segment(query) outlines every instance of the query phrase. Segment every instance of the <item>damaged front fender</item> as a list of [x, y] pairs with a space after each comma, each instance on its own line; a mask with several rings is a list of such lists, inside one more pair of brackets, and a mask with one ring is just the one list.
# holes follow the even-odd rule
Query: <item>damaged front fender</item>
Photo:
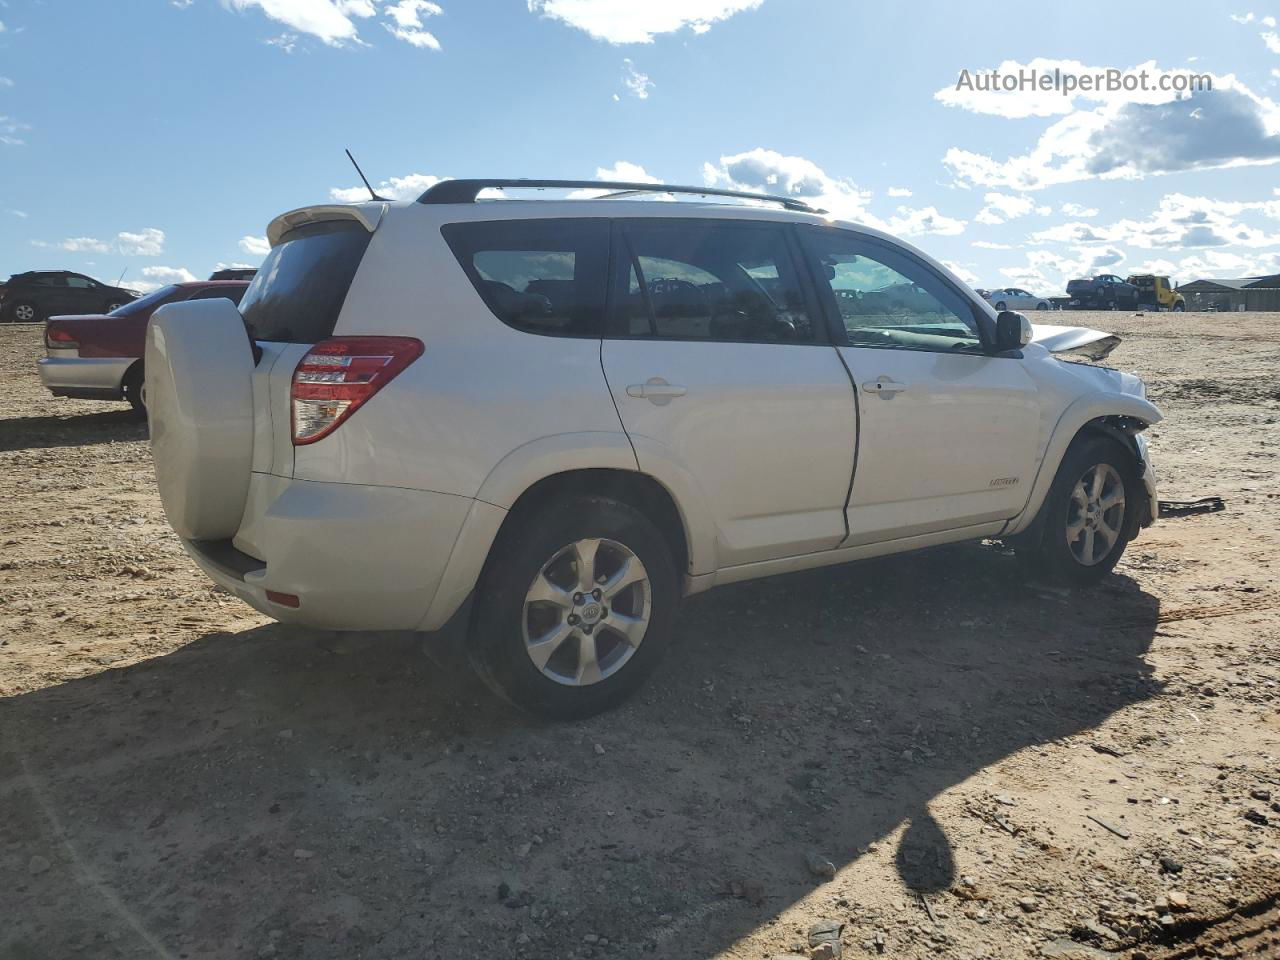
[[1095, 361], [1104, 360], [1121, 341], [1119, 336], [1089, 328], [1046, 324], [1032, 324], [1032, 342], [1039, 344], [1052, 353], [1061, 356], [1074, 356]]

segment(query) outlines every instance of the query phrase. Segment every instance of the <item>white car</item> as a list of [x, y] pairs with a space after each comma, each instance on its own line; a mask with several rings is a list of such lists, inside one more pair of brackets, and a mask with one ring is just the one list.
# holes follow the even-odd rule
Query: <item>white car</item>
[[[239, 306], [216, 299], [165, 306], [151, 319], [145, 361], [152, 444], [163, 508], [193, 558], [210, 577], [267, 616], [326, 629], [468, 630], [470, 657], [492, 686], [520, 706], [555, 717], [582, 716], [613, 705], [638, 686], [665, 649], [680, 598], [718, 585], [959, 541], [1001, 537], [1033, 560], [1043, 575], [1081, 585], [1106, 575], [1137, 530], [1155, 520], [1156, 486], [1141, 431], [1162, 419], [1136, 376], [1055, 357], [1051, 349], [1105, 353], [1116, 338], [1080, 328], [1046, 328], [1042, 345], [1020, 313], [997, 314], [935, 260], [881, 232], [829, 219], [793, 200], [645, 203], [635, 193], [712, 194], [706, 189], [606, 183], [620, 195], [596, 199], [514, 200], [523, 185], [601, 188], [597, 182], [444, 181], [415, 201], [312, 206], [281, 215], [267, 228], [271, 251]], [[506, 188], [500, 199], [476, 198], [493, 186]]]
[[1049, 300], [1019, 288], [1004, 288], [984, 292], [984, 296], [993, 306], [997, 311], [1010, 310], [1051, 310], [1051, 304]]

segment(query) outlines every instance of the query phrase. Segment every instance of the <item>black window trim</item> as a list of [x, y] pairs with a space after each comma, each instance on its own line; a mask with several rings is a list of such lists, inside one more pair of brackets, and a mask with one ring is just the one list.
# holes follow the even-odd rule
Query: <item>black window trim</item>
[[[844, 228], [803, 224], [795, 226], [801, 237], [801, 247], [810, 276], [818, 291], [830, 336], [835, 345], [861, 349], [896, 349], [961, 356], [1013, 357], [1015, 352], [998, 352], [994, 350], [995, 325], [988, 315], [973, 301], [973, 297], [927, 262], [906, 247], [880, 237]], [[982, 350], [981, 354], [917, 347], [906, 348], [878, 347], [851, 343], [832, 290], [828, 282], [819, 283], [815, 260], [807, 238], [835, 234], [875, 248], [881, 248], [908, 261], [957, 297], [961, 302], [969, 307], [977, 327]]]
[[[812, 282], [807, 263], [789, 223], [730, 217], [638, 217], [611, 217], [611, 266], [604, 339], [670, 342], [699, 342], [756, 344], [768, 346], [832, 346], [825, 312]], [[806, 310], [810, 317], [813, 334], [808, 340], [772, 340], [660, 335], [652, 327], [653, 313], [647, 288], [643, 281], [643, 271], [629, 241], [626, 229], [627, 224], [659, 225], [684, 229], [703, 224], [718, 227], [725, 224], [742, 226], [752, 229], [774, 229], [781, 234], [793, 272], [800, 286]], [[620, 300], [629, 281], [632, 266], [641, 282], [642, 295], [649, 312], [652, 333], [646, 334], [633, 334], [628, 331], [625, 318], [621, 315]]]

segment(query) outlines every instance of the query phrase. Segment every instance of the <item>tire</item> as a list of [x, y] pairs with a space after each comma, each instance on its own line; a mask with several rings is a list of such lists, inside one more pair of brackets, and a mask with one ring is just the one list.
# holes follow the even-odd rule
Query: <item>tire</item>
[[135, 416], [140, 419], [146, 419], [146, 394], [144, 369], [141, 363], [137, 363], [128, 371], [122, 385], [123, 397], [130, 405]]
[[1001, 301], [995, 304], [995, 309], [1002, 312], [1007, 309], [1007, 305], [1005, 301]]
[[[554, 501], [511, 520], [495, 542], [474, 599], [469, 655], [475, 670], [494, 691], [528, 712], [555, 719], [583, 718], [616, 706], [637, 690], [660, 659], [668, 643], [679, 594], [677, 572], [668, 543], [659, 529], [642, 513], [627, 503], [603, 497], [577, 495]], [[624, 559], [631, 573], [644, 577], [609, 594], [608, 582], [620, 577]], [[634, 631], [648, 613], [633, 645], [623, 641], [619, 626]], [[594, 564], [584, 580], [579, 574], [583, 559]], [[594, 671], [585, 653], [584, 640], [596, 656]], [[598, 598], [582, 589], [592, 583]], [[529, 651], [541, 643], [539, 654]]]
[[1109, 310], [1114, 311], [1118, 309], [1118, 304], [1116, 300], [1112, 299], [1107, 301], [1106, 305], [1106, 309]]
[[[1145, 495], [1132, 452], [1113, 438], [1095, 435], [1085, 435], [1073, 441], [1061, 463], [1037, 520], [1038, 542], [1029, 545], [1031, 566], [1035, 574], [1050, 581], [1077, 586], [1095, 583], [1111, 572], [1136, 533], [1140, 498]], [[1100, 512], [1091, 514], [1086, 508], [1092, 501], [1092, 483], [1101, 471], [1102, 485], [1097, 499], [1104, 505]], [[1117, 492], [1122, 498], [1118, 505], [1104, 506]], [[1114, 531], [1114, 540], [1107, 545], [1104, 530]]]
[[104, 308], [104, 314], [109, 314], [114, 310], [124, 305], [125, 301], [109, 301]]
[[18, 301], [5, 307], [4, 321], [15, 323], [30, 323], [41, 322], [44, 318], [44, 314], [35, 303], [28, 301]]
[[1176, 303], [1172, 308], [1172, 312], [1185, 312], [1185, 303]]
[[1038, 303], [1036, 307], [1037, 311], [1048, 311], [1050, 308], [1048, 303], [1043, 301]]

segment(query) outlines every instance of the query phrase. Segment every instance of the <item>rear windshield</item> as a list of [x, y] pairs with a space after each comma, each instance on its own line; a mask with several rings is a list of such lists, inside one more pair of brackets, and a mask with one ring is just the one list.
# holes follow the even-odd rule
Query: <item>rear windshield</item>
[[292, 230], [271, 250], [243, 297], [239, 309], [254, 340], [312, 344], [330, 337], [353, 278], [370, 240], [370, 233], [357, 221], [343, 220], [311, 224]]
[[174, 285], [168, 285], [138, 299], [125, 304], [110, 312], [109, 316], [129, 316], [157, 305], [164, 303], [180, 289]]

